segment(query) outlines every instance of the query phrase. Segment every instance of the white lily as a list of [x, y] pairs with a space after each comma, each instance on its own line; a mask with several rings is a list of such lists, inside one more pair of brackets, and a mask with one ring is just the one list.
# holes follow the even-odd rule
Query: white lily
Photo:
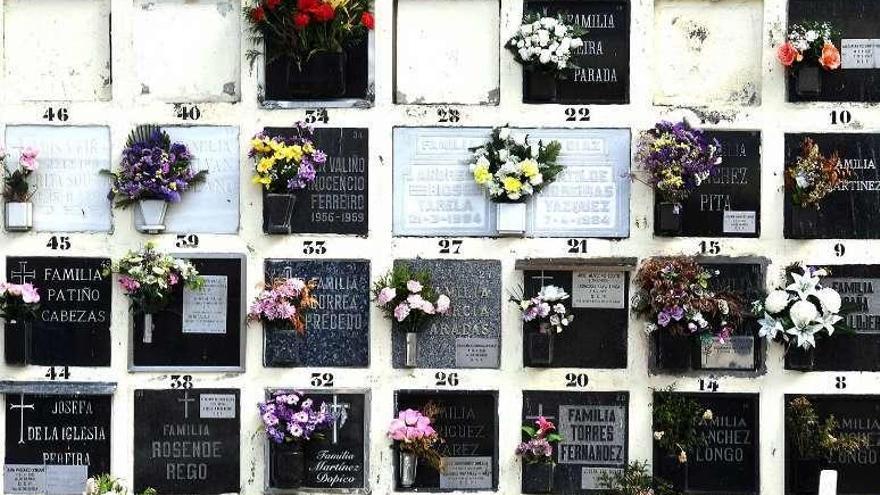
[[780, 321], [774, 318], [767, 313], [764, 313], [764, 317], [758, 320], [758, 322], [761, 326], [758, 333], [759, 337], [765, 337], [769, 339], [775, 339], [779, 332], [784, 332], [784, 327]]

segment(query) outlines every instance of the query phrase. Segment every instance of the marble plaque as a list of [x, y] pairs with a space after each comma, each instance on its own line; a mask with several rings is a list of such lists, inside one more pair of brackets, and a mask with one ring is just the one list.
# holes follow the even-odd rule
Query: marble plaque
[[202, 277], [205, 281], [203, 287], [197, 290], [192, 290], [185, 287], [183, 291], [183, 308], [182, 333], [226, 333], [226, 328], [228, 277], [221, 275], [207, 275]]
[[573, 308], [597, 308], [624, 309], [626, 304], [625, 298], [626, 272], [612, 271], [607, 272], [597, 271], [584, 271], [582, 272], [573, 272], [571, 303]]

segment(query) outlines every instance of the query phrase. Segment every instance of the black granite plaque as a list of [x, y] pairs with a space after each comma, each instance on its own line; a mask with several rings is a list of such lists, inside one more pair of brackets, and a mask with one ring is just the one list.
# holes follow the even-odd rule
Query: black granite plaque
[[102, 268], [110, 259], [102, 258], [49, 257], [10, 257], [6, 261], [6, 279], [12, 283], [34, 283], [42, 299], [37, 318], [33, 325], [32, 339], [30, 348], [31, 364], [43, 365], [110, 366], [111, 277], [102, 275]]
[[[582, 37], [585, 46], [576, 50], [571, 62], [578, 67], [565, 70], [565, 79], [557, 79], [557, 98], [551, 103], [578, 104], [629, 104], [630, 44], [630, 0], [527, 0], [525, 11], [554, 17], [560, 13], [564, 13], [569, 22], [584, 28], [587, 32]], [[524, 76], [523, 91], [525, 102], [532, 102], [528, 80]]]
[[844, 167], [851, 170], [852, 175], [835, 190], [823, 199], [819, 211], [812, 207], [804, 208], [793, 204], [789, 190], [785, 195], [785, 216], [784, 233], [786, 238], [799, 239], [830, 239], [837, 238], [870, 239], [880, 238], [880, 215], [869, 214], [880, 210], [880, 173], [877, 168], [877, 157], [880, 145], [877, 134], [785, 134], [785, 164], [793, 163], [800, 153], [803, 139], [808, 136], [815, 141], [826, 156], [837, 151]]
[[842, 65], [840, 69], [830, 71], [820, 70], [821, 87], [819, 95], [801, 95], [796, 92], [796, 77], [788, 77], [788, 101], [798, 102], [805, 101], [856, 101], [875, 102], [880, 100], [880, 68], [878, 64], [880, 48], [880, 24], [876, 23], [880, 15], [880, 4], [873, 0], [789, 0], [788, 5], [788, 15], [789, 25], [811, 21], [828, 22], [840, 31], [841, 37], [833, 39], [833, 43], [840, 49], [842, 57]]
[[150, 486], [160, 493], [182, 495], [236, 493], [240, 491], [240, 394], [238, 389], [140, 390], [134, 391], [134, 485], [137, 493]]
[[[442, 409], [434, 419], [434, 427], [445, 442], [439, 446], [440, 453], [445, 458], [446, 468], [445, 473], [439, 473], [424, 462], [419, 463], [415, 484], [410, 491], [436, 490], [449, 491], [457, 490], [478, 491], [491, 491], [496, 489], [498, 484], [498, 446], [497, 437], [498, 427], [497, 392], [491, 391], [397, 391], [396, 396], [396, 411], [410, 408], [419, 410], [431, 401]], [[396, 490], [407, 491], [398, 485]]]
[[204, 255], [203, 259], [186, 256], [205, 279], [205, 287], [200, 291], [191, 291], [179, 285], [174, 291], [171, 304], [163, 311], [153, 316], [154, 330], [145, 334], [143, 315], [133, 315], [132, 362], [133, 367], [169, 367], [182, 368], [213, 367], [235, 369], [242, 367], [242, 334], [245, 316], [243, 309], [243, 282], [245, 278], [245, 259], [243, 255]]
[[[716, 138], [721, 146], [722, 162], [717, 173], [697, 188], [683, 204], [682, 217], [682, 228], [677, 236], [742, 237], [759, 237], [760, 231], [761, 160], [760, 151], [760, 133], [756, 131], [716, 131], [706, 133], [711, 138]], [[655, 194], [655, 235], [664, 235], [656, 229], [659, 224], [657, 219], [659, 212]]]
[[111, 396], [79, 394], [72, 390], [70, 394], [56, 395], [42, 395], [11, 393], [5, 394], [5, 428], [4, 493], [39, 493], [60, 494], [79, 493], [84, 491], [87, 477], [111, 471]]
[[[687, 452], [688, 460], [686, 493], [725, 494], [759, 494], [759, 403], [757, 394], [686, 394], [700, 403], [704, 408], [712, 411], [713, 418], [700, 428], [705, 444]], [[663, 477], [661, 457], [667, 454], [655, 447], [654, 456], [655, 476]]]
[[[327, 233], [366, 236], [368, 232], [368, 171], [369, 157], [368, 142], [369, 130], [365, 128], [315, 128], [315, 146], [327, 153], [327, 163], [318, 169], [315, 181], [306, 188], [296, 193], [296, 202], [292, 218], [291, 229], [293, 233]], [[293, 132], [288, 128], [266, 128], [266, 132], [275, 135], [282, 135]]]
[[[880, 492], [880, 479], [877, 475], [880, 462], [880, 445], [878, 439], [880, 408], [880, 396], [835, 395], [807, 396], [822, 420], [833, 414], [838, 423], [840, 434], [860, 435], [868, 440], [868, 447], [852, 454], [838, 454], [831, 458], [813, 459], [802, 458], [786, 432], [785, 460], [786, 482], [786, 494], [811, 495], [816, 493], [818, 488], [819, 470], [824, 469], [836, 470], [838, 474], [837, 487], [837, 495], [860, 495]], [[785, 395], [786, 404], [799, 395]]]
[[306, 335], [300, 335], [288, 324], [265, 324], [265, 334], [264, 361], [267, 366], [365, 367], [369, 365], [370, 293], [370, 262], [366, 260], [317, 260], [268, 259], [266, 263], [266, 281], [278, 278], [298, 277], [305, 280], [316, 278], [319, 284], [315, 294], [320, 308], [306, 315]]
[[[344, 47], [344, 64], [343, 75], [345, 82], [345, 92], [338, 99], [351, 98], [364, 99], [372, 99], [373, 88], [369, 80], [369, 39], [365, 39], [352, 45]], [[269, 60], [279, 60], [264, 66], [265, 70], [263, 98], [265, 106], [272, 106], [272, 102], [307, 100], [328, 100], [337, 99], [305, 94], [292, 95], [288, 87], [290, 84], [297, 86], [298, 77], [294, 68], [293, 73], [289, 80], [287, 74], [288, 70], [285, 57], [278, 59], [276, 55], [278, 48], [270, 45], [267, 49]]]
[[[428, 328], [418, 333], [417, 366], [428, 368], [498, 368], [500, 363], [502, 297], [501, 282], [501, 263], [497, 260], [417, 260], [396, 260], [395, 263], [410, 263], [415, 270], [426, 269], [431, 273], [433, 287], [440, 293], [448, 295], [451, 301], [451, 311], [447, 314], [436, 317]], [[404, 364], [405, 333], [394, 329], [392, 336], [394, 367], [400, 367]]]
[[557, 464], [554, 475], [553, 493], [577, 494], [582, 493], [595, 493], [600, 488], [599, 481], [602, 473], [610, 474], [623, 468], [628, 459], [628, 412], [629, 394], [625, 392], [571, 392], [523, 391], [523, 424], [533, 423], [539, 416], [543, 416], [555, 424], [562, 439], [555, 448], [554, 460]]
[[608, 368], [625, 368], [627, 363], [627, 339], [629, 288], [629, 273], [625, 271], [603, 271], [597, 268], [578, 271], [524, 270], [525, 297], [531, 297], [537, 294], [543, 286], [554, 285], [566, 291], [571, 297], [564, 303], [575, 317], [571, 324], [562, 332], [553, 335], [553, 350], [550, 364], [536, 361], [528, 343], [538, 328], [527, 323], [523, 325], [523, 357], [525, 366], [552, 367]]

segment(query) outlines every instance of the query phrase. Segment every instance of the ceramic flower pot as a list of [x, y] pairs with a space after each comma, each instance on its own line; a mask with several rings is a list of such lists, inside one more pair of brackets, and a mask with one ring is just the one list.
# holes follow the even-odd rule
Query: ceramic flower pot
[[265, 66], [265, 100], [293, 100], [314, 98], [319, 99], [338, 98], [344, 96], [346, 89], [346, 79], [345, 74], [346, 58], [344, 52], [332, 53], [322, 52], [314, 54], [310, 59], [298, 65], [294, 59], [285, 55], [277, 56], [279, 51], [270, 43], [267, 47], [268, 60]]
[[695, 352], [699, 352], [699, 339], [686, 335], [682, 336], [678, 335], [673, 335], [661, 329], [653, 333], [655, 348], [655, 352], [656, 364], [658, 368], [666, 370], [686, 370], [691, 368], [692, 358]]
[[5, 229], [10, 232], [21, 232], [30, 230], [33, 225], [33, 206], [31, 202], [6, 202], [4, 212], [4, 221]]
[[801, 96], [817, 96], [821, 94], [822, 70], [818, 65], [807, 65], [801, 64], [796, 70], [795, 75], [796, 83], [795, 85], [796, 93]]
[[553, 493], [553, 489], [555, 468], [555, 463], [527, 463], [523, 465], [522, 482], [521, 493], [532, 494], [546, 494]]
[[496, 203], [496, 228], [499, 235], [506, 236], [524, 236], [526, 229], [526, 202], [511, 203], [505, 202], [503, 203]]
[[658, 476], [670, 484], [676, 492], [685, 492], [688, 487], [688, 462], [683, 463], [679, 462], [677, 456], [673, 455], [664, 455], [660, 461], [660, 473], [655, 472], [655, 476]]
[[418, 458], [413, 452], [399, 451], [399, 483], [401, 487], [406, 488], [412, 487], [414, 484], [416, 479], [418, 463]]
[[545, 102], [550, 102], [556, 100], [557, 90], [557, 81], [555, 72], [547, 71], [531, 68], [525, 70], [526, 82], [526, 99], [530, 101]]
[[290, 234], [292, 218], [296, 201], [296, 196], [292, 194], [283, 194], [265, 193], [263, 205], [264, 213], [264, 232], [271, 234]]
[[138, 231], [146, 233], [155, 234], [165, 230], [164, 222], [167, 209], [167, 203], [163, 200], [139, 200], [138, 207], [141, 217], [143, 223], [136, 226]]
[[549, 366], [553, 360], [553, 356], [555, 333], [549, 324], [543, 323], [532, 331], [527, 333], [527, 340], [528, 344], [527, 349], [529, 360], [529, 364], [533, 366]]
[[811, 348], [807, 350], [802, 348], [793, 346], [787, 351], [786, 360], [787, 368], [793, 370], [806, 372], [814, 369], [815, 365], [815, 348]]
[[5, 362], [9, 365], [27, 365], [30, 360], [30, 353], [32, 330], [32, 322], [28, 321], [19, 321], [11, 320], [5, 322], [4, 329], [4, 354]]
[[682, 224], [682, 209], [680, 204], [669, 202], [660, 202], [657, 207], [657, 215], [656, 217], [658, 233], [666, 235], [675, 235], [681, 232]]
[[298, 442], [273, 443], [270, 446], [270, 483], [272, 488], [299, 488], [302, 484], [305, 474], [305, 457], [302, 444]]

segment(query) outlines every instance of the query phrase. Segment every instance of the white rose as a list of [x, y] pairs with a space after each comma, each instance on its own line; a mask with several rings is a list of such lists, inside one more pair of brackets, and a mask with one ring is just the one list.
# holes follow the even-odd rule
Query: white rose
[[789, 312], [792, 321], [796, 327], [803, 328], [815, 320], [820, 315], [814, 304], [808, 301], [800, 300], [793, 304]]
[[548, 45], [550, 40], [549, 36], [550, 36], [548, 31], [542, 29], [537, 32], [538, 40], [538, 44], [543, 47], [547, 46]]
[[543, 175], [539, 173], [535, 175], [529, 179], [529, 183], [533, 186], [535, 186], [539, 185], [543, 183]]
[[574, 48], [579, 48], [583, 46], [583, 40], [580, 38], [573, 38], [571, 41], [571, 47]]
[[554, 30], [554, 34], [558, 37], [562, 38], [563, 36], [564, 38], [567, 33], [567, 27], [563, 24], [557, 24]]
[[520, 27], [520, 32], [524, 35], [528, 35], [532, 33], [533, 31], [533, 26], [530, 24], [525, 24]]
[[841, 308], [841, 297], [839, 293], [833, 289], [827, 287], [818, 291], [816, 295], [819, 300], [824, 311], [831, 313], [838, 313]]
[[524, 48], [520, 48], [518, 52], [521, 59], [528, 61], [530, 57], [530, 51]]
[[551, 54], [549, 50], [542, 50], [539, 57], [539, 60], [541, 64], [546, 64], [550, 62], [551, 58]]
[[818, 33], [814, 30], [810, 30], [805, 33], [805, 37], [807, 41], [811, 42], [815, 41], [818, 37]]
[[778, 313], [784, 310], [788, 305], [789, 295], [786, 291], [777, 289], [770, 293], [765, 300], [764, 306], [767, 311], [772, 314]]
[[[506, 140], [509, 138], [510, 134], [510, 128], [506, 127], [504, 127], [499, 130], [499, 138], [502, 140]], [[501, 151], [505, 151], [507, 150], [503, 150]]]
[[525, 145], [526, 141], [526, 135], [523, 133], [518, 133], [512, 133], [511, 137], [515, 144], [521, 146]]

